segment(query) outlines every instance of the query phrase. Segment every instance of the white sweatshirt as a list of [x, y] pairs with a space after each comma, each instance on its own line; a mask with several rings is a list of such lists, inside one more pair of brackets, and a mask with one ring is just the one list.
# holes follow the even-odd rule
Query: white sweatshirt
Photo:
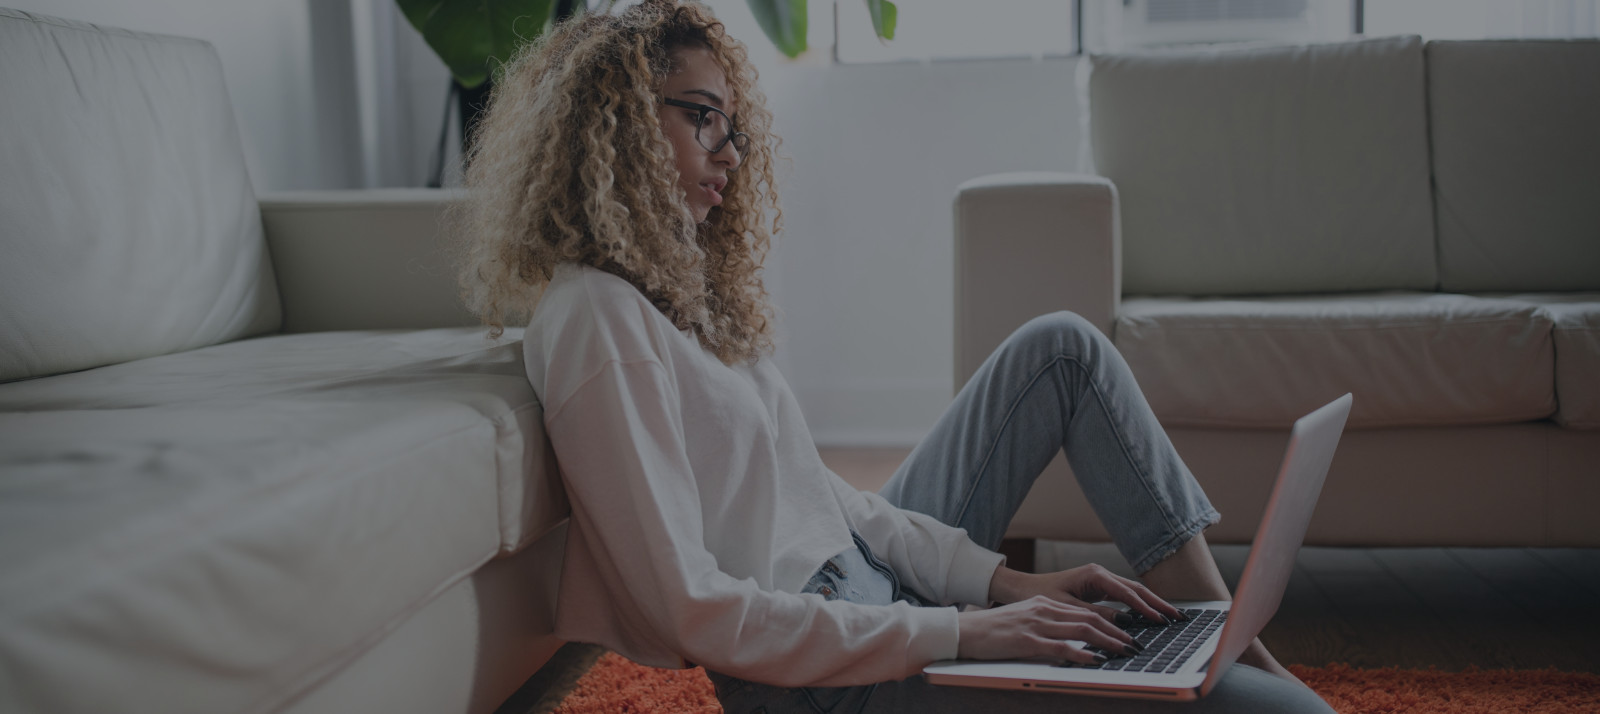
[[852, 546], [852, 528], [915, 592], [943, 603], [985, 603], [991, 576], [1003, 557], [976, 545], [960, 530], [852, 488], [822, 464], [794, 398], [769, 359], [729, 368], [687, 331], [679, 331], [629, 282], [591, 267], [565, 263], [557, 269], [524, 336], [525, 368], [538, 396], [572, 509], [557, 610], [556, 635], [563, 639], [601, 644], [646, 665], [681, 668], [685, 660], [737, 677], [781, 686], [850, 685], [904, 678], [957, 653], [958, 623], [954, 607], [868, 606], [797, 593], [826, 560]]

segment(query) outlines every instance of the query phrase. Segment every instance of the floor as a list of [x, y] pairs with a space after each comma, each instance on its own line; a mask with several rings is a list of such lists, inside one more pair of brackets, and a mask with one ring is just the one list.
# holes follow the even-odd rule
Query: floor
[[[1343, 662], [1355, 667], [1542, 669], [1600, 673], [1600, 549], [1458, 548], [1307, 548], [1302, 549], [1277, 614], [1260, 637], [1282, 663], [1315, 666]], [[539, 714], [550, 711], [603, 650], [588, 645], [568, 645], [503, 707], [498, 714]], [[909, 452], [902, 448], [836, 448], [820, 450], [829, 467], [858, 488], [877, 490]], [[1039, 541], [1034, 552], [1036, 570], [1057, 570], [1095, 562], [1129, 577], [1131, 573], [1113, 545]], [[1248, 554], [1248, 546], [1219, 545], [1212, 551], [1231, 589], [1235, 586]]]

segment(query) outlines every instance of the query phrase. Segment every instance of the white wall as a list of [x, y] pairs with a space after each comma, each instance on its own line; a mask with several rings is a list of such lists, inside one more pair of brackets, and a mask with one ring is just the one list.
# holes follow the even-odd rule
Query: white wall
[[787, 227], [774, 254], [775, 297], [784, 331], [781, 362], [819, 443], [829, 444], [912, 444], [936, 421], [953, 394], [953, 249], [951, 202], [960, 183], [988, 173], [1021, 170], [1074, 170], [1079, 146], [1078, 114], [1073, 81], [1074, 59], [786, 67], [766, 73], [765, 84], [793, 170], [780, 181]]
[[991, 172], [1023, 170], [1075, 170], [1080, 142], [1078, 105], [1074, 88], [1075, 60], [961, 60], [948, 62], [835, 65], [826, 57], [833, 37], [827, 2], [812, 2], [810, 53], [796, 62], [782, 59], [756, 26], [743, 2], [724, 0], [710, 3], [733, 35], [749, 46], [790, 164], [778, 177], [786, 225], [768, 262], [768, 279], [781, 324], [778, 363], [791, 384], [819, 444], [913, 444], [932, 426], [953, 396], [953, 245], [951, 203], [959, 183]]

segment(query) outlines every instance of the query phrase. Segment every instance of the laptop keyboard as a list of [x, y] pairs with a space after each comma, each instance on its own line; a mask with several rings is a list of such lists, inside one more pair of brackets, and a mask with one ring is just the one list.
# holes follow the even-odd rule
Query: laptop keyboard
[[1110, 659], [1100, 664], [1071, 664], [1067, 666], [1078, 668], [1135, 672], [1176, 673], [1209, 637], [1225, 623], [1227, 611], [1214, 609], [1187, 609], [1182, 611], [1190, 620], [1167, 625], [1135, 615], [1134, 623], [1119, 626], [1145, 648], [1141, 653], [1131, 657], [1119, 652], [1111, 652], [1095, 647], [1085, 648], [1090, 652], [1106, 655]]

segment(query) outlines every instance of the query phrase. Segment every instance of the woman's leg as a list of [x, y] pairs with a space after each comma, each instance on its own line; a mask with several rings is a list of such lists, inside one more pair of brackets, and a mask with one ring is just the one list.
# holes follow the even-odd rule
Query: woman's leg
[[[1011, 519], [1036, 478], [1058, 451], [1064, 449], [1087, 500], [1128, 562], [1154, 592], [1171, 600], [1214, 600], [1231, 598], [1200, 532], [1219, 518], [1156, 420], [1125, 361], [1106, 337], [1079, 315], [1063, 312], [1038, 317], [1018, 329], [986, 360], [933, 429], [880, 492], [890, 502], [966, 529], [976, 543], [996, 550]], [[1293, 678], [1257, 641], [1242, 660], [1284, 677]]]
[[1088, 501], [1135, 572], [1147, 573], [1219, 517], [1160, 427], [1120, 354], [1100, 332], [1076, 314], [1061, 312], [1035, 318], [1014, 332], [979, 368], [932, 430], [880, 492], [890, 502], [965, 529], [977, 544], [997, 549], [1009, 523], [1037, 476], [1063, 448]]

